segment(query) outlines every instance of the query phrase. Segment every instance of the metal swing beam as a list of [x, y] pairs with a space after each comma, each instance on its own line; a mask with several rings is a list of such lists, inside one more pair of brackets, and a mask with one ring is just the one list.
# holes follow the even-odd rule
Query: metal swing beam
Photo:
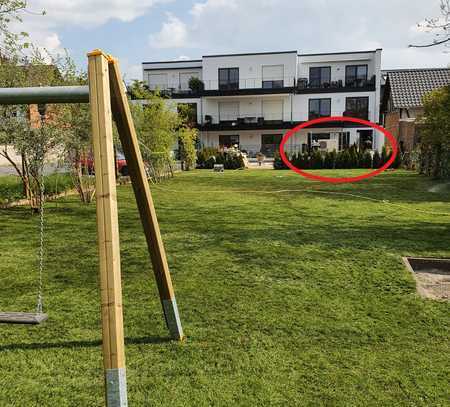
[[165, 252], [145, 170], [123, 83], [121, 77], [117, 61], [99, 50], [94, 50], [88, 54], [88, 68], [89, 86], [70, 86], [27, 88], [0, 88], [0, 104], [81, 103], [90, 103], [92, 120], [92, 136], [94, 148], [94, 163], [96, 170], [96, 197], [102, 324], [102, 342], [105, 379], [106, 406], [111, 407], [124, 407], [128, 405], [127, 400], [122, 302], [119, 236], [116, 185], [114, 166], [112, 119], [114, 117], [129, 168], [130, 175], [152, 263], [167, 326], [173, 339], [180, 340], [184, 337]]
[[39, 87], [17, 88], [0, 88], [0, 105], [34, 104], [49, 103], [89, 103], [89, 86], [57, 86], [55, 87]]

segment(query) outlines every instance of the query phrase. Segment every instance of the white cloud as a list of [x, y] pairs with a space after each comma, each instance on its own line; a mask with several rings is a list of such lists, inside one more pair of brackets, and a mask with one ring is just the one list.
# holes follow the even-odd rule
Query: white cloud
[[150, 45], [154, 48], [178, 48], [183, 47], [187, 45], [188, 35], [188, 30], [186, 24], [178, 18], [171, 13], [167, 13], [167, 20], [163, 24], [161, 29], [158, 33], [150, 35], [149, 40]]
[[34, 0], [30, 6], [35, 11], [46, 10], [46, 16], [47, 24], [60, 25], [67, 23], [85, 26], [94, 26], [103, 24], [112, 19], [129, 22], [145, 14], [150, 8], [159, 3], [166, 3], [171, 0]]

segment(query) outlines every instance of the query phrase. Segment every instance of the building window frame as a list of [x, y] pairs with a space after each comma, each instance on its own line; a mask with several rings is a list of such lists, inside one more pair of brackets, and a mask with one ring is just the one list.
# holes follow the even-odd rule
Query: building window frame
[[[316, 66], [309, 68], [309, 86], [312, 88], [323, 88], [330, 87], [331, 83], [331, 66]], [[314, 71], [319, 73], [313, 74]]]
[[[349, 116], [354, 117], [361, 119], [368, 120], [369, 118], [369, 99], [368, 95], [363, 97], [346, 97], [346, 107], [345, 116]], [[356, 102], [356, 106], [351, 107], [350, 104], [354, 102]], [[361, 108], [361, 102], [365, 102], [365, 107]]]
[[240, 136], [237, 134], [230, 134], [232, 135], [226, 134], [223, 134], [219, 135], [219, 144], [220, 148], [228, 148], [232, 147], [236, 144], [239, 148], [240, 142]]
[[[239, 67], [228, 67], [226, 68], [218, 68], [218, 86], [219, 90], [238, 90], [239, 88]], [[232, 72], [237, 73], [236, 77], [233, 80], [232, 76]], [[222, 73], [226, 73], [226, 77], [224, 80], [222, 75]]]
[[[308, 102], [308, 116], [309, 120], [312, 120], [317, 118], [326, 117], [330, 117], [331, 115], [331, 109], [332, 99], [330, 98], [310, 98]], [[318, 102], [318, 109], [316, 109], [316, 113], [312, 111], [312, 103], [315, 103]], [[330, 104], [329, 105], [327, 110], [322, 113], [323, 112], [321, 111], [326, 109], [322, 109], [322, 105], [326, 103]]]
[[[357, 64], [355, 65], [346, 65], [345, 70], [345, 81], [346, 87], [363, 87], [367, 85], [368, 79], [368, 64]], [[360, 71], [363, 67], [365, 71], [362, 75], [359, 71]], [[351, 73], [348, 71], [352, 71], [353, 70]]]

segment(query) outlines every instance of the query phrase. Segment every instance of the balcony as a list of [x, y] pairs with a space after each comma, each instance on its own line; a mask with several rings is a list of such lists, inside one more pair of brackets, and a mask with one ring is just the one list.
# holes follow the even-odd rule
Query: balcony
[[344, 92], [361, 92], [376, 91], [376, 77], [373, 76], [369, 79], [358, 79], [345, 81], [341, 80], [326, 82], [309, 81], [307, 78], [298, 78], [295, 88], [295, 92], [298, 94], [329, 93]]
[[204, 80], [204, 89], [201, 96], [255, 95], [262, 94], [285, 94], [292, 93], [294, 89], [295, 77], [266, 77], [240, 78], [234, 81]]
[[225, 114], [217, 115], [205, 115], [204, 118], [203, 123], [199, 126], [201, 130], [207, 130], [211, 131], [218, 130], [238, 130], [267, 129], [283, 129], [292, 127], [292, 123], [283, 121], [282, 114], [278, 113], [269, 114], [271, 113], [262, 114], [248, 113], [250, 114], [229, 115]]

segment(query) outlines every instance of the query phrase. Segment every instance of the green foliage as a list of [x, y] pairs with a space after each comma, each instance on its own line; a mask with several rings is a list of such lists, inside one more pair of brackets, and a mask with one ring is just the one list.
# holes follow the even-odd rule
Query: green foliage
[[[19, 176], [0, 176], [0, 204], [4, 204], [17, 201], [22, 199], [26, 199], [27, 197], [24, 193], [23, 185]], [[74, 188], [73, 180], [70, 174], [55, 173], [44, 176], [45, 194], [47, 197], [65, 192]]]
[[361, 155], [360, 163], [359, 164], [359, 168], [372, 168], [372, 156], [369, 150], [365, 150]]
[[288, 168], [284, 162], [281, 158], [281, 157], [278, 151], [274, 155], [274, 159], [273, 166], [275, 170], [283, 170], [288, 169]]
[[435, 178], [450, 178], [450, 84], [448, 86], [435, 90], [424, 97], [424, 116], [420, 128], [421, 139], [420, 148], [420, 172]]
[[167, 100], [160, 96], [159, 92], [151, 92], [140, 82], [135, 80], [131, 86], [131, 92], [138, 100], [131, 103], [131, 109], [137, 134], [140, 144], [144, 146], [142, 152], [144, 159], [148, 164], [150, 175], [155, 181], [164, 178], [170, 173], [171, 164], [173, 160], [172, 155], [172, 148], [177, 141], [178, 131], [183, 124], [183, 119], [176, 111], [172, 109]]
[[204, 147], [197, 152], [197, 168], [205, 168], [212, 169], [214, 165], [215, 161], [215, 158], [218, 153], [218, 149], [213, 147]]
[[210, 169], [214, 168], [214, 164], [223, 164], [225, 169], [241, 169], [245, 168], [245, 165], [242, 154], [238, 150], [234, 150], [230, 148], [226, 153], [220, 151], [216, 148], [209, 147], [205, 147], [197, 153], [197, 168]]
[[381, 167], [382, 165], [382, 159], [380, 154], [378, 150], [375, 150], [373, 157], [373, 159], [372, 168], [376, 169]]
[[336, 151], [334, 149], [332, 152], [328, 152], [328, 150], [325, 155], [324, 160], [323, 168], [326, 169], [332, 169], [334, 168], [337, 155]]
[[310, 159], [310, 163], [309, 168], [314, 169], [322, 169], [323, 167], [323, 159], [322, 155], [320, 151], [317, 150], [313, 152]]
[[198, 130], [186, 127], [183, 127], [179, 129], [178, 136], [179, 136], [180, 154], [180, 158], [183, 163], [184, 170], [195, 169], [196, 165], [196, 158], [197, 160], [195, 144], [198, 137]]
[[196, 77], [191, 77], [189, 80], [188, 85], [190, 89], [194, 92], [201, 92], [203, 89], [204, 91], [204, 84], [202, 80]]

